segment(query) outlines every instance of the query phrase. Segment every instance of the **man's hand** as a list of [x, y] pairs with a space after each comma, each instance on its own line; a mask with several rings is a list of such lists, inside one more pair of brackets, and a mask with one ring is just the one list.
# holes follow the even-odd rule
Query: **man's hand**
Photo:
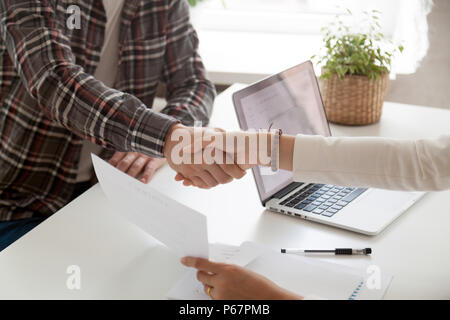
[[[186, 127], [177, 123], [169, 130], [164, 147], [164, 155], [172, 169], [177, 172], [177, 178], [182, 177], [187, 181], [191, 181], [193, 185], [201, 188], [208, 189], [216, 186], [219, 184], [225, 184], [230, 182], [234, 179], [240, 179], [245, 175], [245, 171], [235, 164], [227, 164], [225, 160], [221, 163], [213, 163], [209, 164], [204, 161], [202, 150], [195, 150], [193, 146], [189, 148], [180, 147], [183, 141], [180, 137], [186, 137], [190, 141], [184, 141], [184, 146], [191, 146], [196, 138], [194, 132], [194, 128]], [[216, 130], [208, 128], [196, 128], [201, 136]], [[197, 155], [201, 160], [199, 164], [194, 161]], [[226, 153], [222, 151], [216, 151], [221, 153], [224, 159], [226, 159]], [[184, 160], [180, 163], [176, 158], [183, 158]], [[200, 146], [203, 147], [203, 142], [200, 142]]]
[[148, 156], [135, 152], [115, 152], [114, 156], [108, 161], [111, 165], [146, 184], [149, 183], [156, 171], [166, 163], [166, 159], [162, 158], [152, 158]]
[[209, 294], [212, 299], [223, 300], [279, 300], [283, 299], [292, 300], [298, 300], [303, 298], [278, 286], [273, 282], [266, 278], [254, 272], [239, 266], [222, 263], [216, 263], [205, 259], [189, 257], [186, 257], [180, 260], [186, 266], [198, 269], [197, 278], [204, 286], [205, 293]]

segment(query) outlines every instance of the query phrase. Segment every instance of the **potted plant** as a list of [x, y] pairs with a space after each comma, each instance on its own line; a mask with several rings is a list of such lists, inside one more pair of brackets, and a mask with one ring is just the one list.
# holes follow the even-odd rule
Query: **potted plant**
[[[397, 51], [402, 52], [403, 46], [394, 46], [391, 41], [386, 39], [382, 32], [379, 22], [379, 11], [364, 12], [365, 32], [352, 32], [351, 28], [341, 20], [340, 16], [328, 26], [322, 29], [324, 35], [323, 42], [324, 46], [323, 51], [319, 56], [311, 57], [317, 64], [322, 65], [322, 71], [319, 82], [328, 119], [335, 123], [349, 125], [365, 125], [378, 122], [380, 118], [388, 84], [392, 57]], [[348, 14], [352, 14], [347, 8]]]

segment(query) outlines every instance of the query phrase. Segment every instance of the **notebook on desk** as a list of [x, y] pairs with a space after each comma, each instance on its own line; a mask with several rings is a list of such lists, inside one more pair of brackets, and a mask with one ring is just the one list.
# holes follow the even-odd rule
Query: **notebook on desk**
[[[379, 280], [371, 290], [367, 284], [370, 275], [366, 271], [353, 268], [334, 263], [325, 262], [316, 257], [307, 257], [282, 254], [253, 243], [247, 242], [237, 249], [233, 255], [229, 254], [226, 262], [238, 264], [265, 276], [282, 287], [303, 296], [312, 295], [325, 299], [348, 300], [367, 299], [371, 300], [382, 299], [392, 279], [390, 275], [381, 274]], [[167, 294], [168, 299], [187, 300], [207, 300], [211, 299], [204, 293], [202, 284], [196, 280], [196, 270], [190, 269], [175, 285]], [[215, 251], [213, 246], [210, 251]], [[228, 248], [228, 253], [233, 252]]]

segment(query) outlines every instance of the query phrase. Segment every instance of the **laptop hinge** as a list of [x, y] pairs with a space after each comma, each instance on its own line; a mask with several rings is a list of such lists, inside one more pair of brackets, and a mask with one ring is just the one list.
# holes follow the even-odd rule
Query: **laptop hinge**
[[273, 199], [280, 199], [298, 187], [304, 184], [305, 183], [299, 182], [292, 182], [292, 183], [285, 187], [284, 188], [265, 200], [264, 202], [263, 200], [263, 206], [265, 206], [267, 202]]

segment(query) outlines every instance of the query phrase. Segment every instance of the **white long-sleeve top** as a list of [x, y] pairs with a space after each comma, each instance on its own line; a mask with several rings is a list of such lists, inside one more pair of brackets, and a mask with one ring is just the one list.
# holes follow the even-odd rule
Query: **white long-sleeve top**
[[298, 135], [295, 141], [293, 164], [294, 180], [298, 181], [333, 184], [342, 186], [363, 187], [371, 187], [385, 189], [413, 191], [434, 191], [450, 189], [450, 135], [444, 135], [437, 139], [407, 140], [384, 138], [360, 137], [330, 137]]

